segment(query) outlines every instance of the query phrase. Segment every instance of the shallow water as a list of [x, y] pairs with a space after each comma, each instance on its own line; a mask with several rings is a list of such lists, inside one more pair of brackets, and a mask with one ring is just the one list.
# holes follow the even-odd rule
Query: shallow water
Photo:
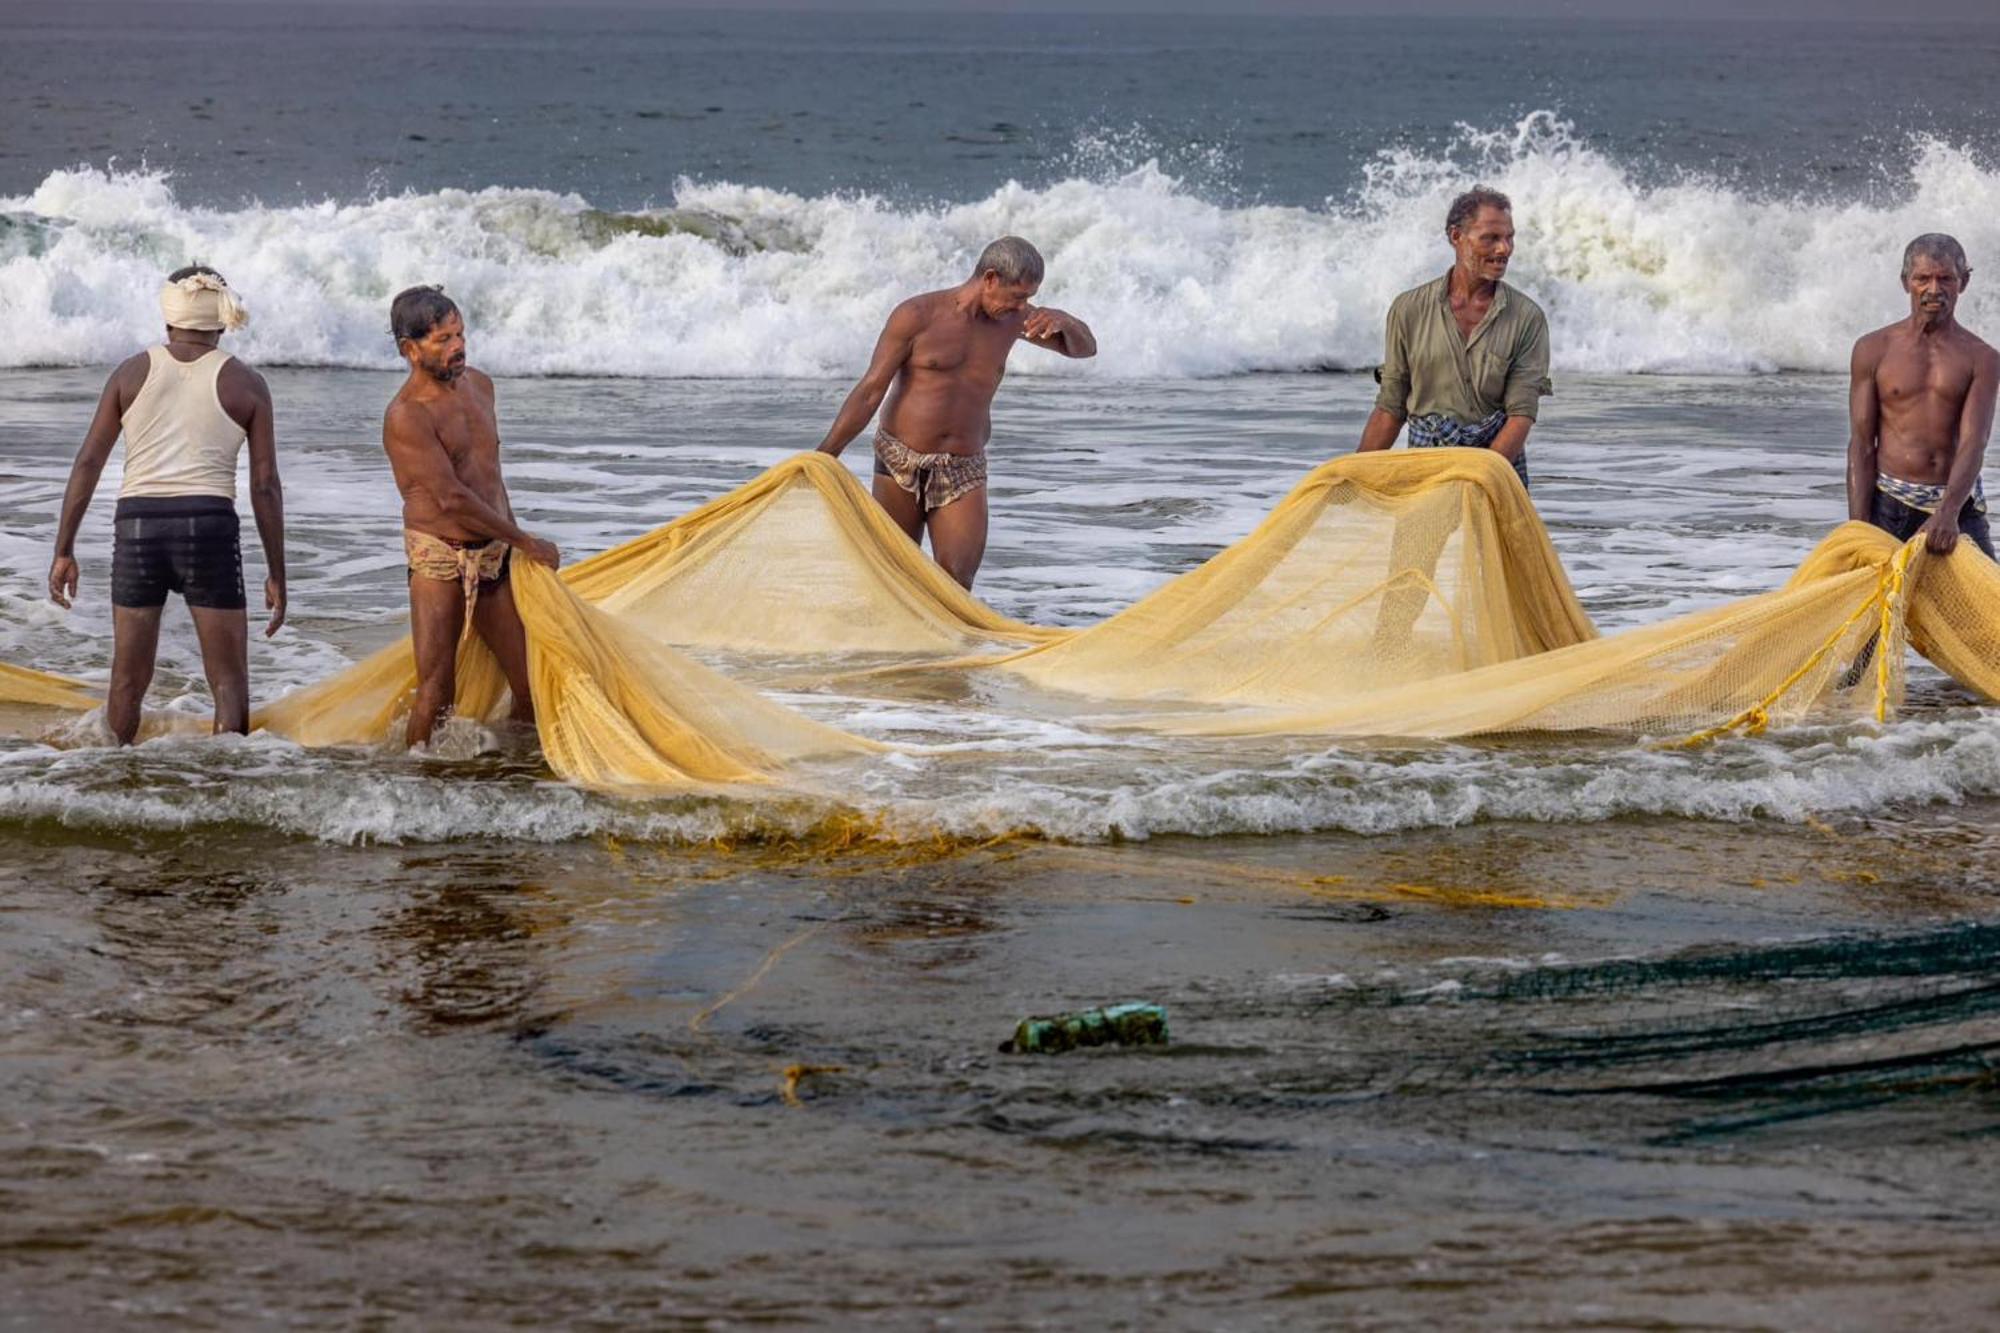
[[[821, 773], [821, 797], [621, 802], [551, 783], [530, 755], [465, 734], [458, 759], [167, 738], [123, 752], [11, 742], [0, 753], [0, 1049], [10, 1070], [0, 1132], [0, 1277], [27, 1325], [353, 1323], [1109, 1327], [1436, 1326], [1878, 1327], [1920, 1316], [1975, 1322], [1995, 1300], [1992, 839], [2000, 798], [2000, 719], [1919, 672], [1909, 713], [1886, 727], [1819, 728], [1677, 754], [1611, 738], [1395, 748], [1134, 738], [1010, 690], [792, 689], [790, 701], [866, 735], [949, 743], [949, 751]], [[1237, 538], [1312, 464], [1356, 433], [1371, 387], [1359, 376], [1133, 384], [1013, 382], [997, 405], [993, 548], [979, 591], [1004, 612], [1054, 624], [1092, 621]], [[1532, 448], [1537, 498], [1587, 608], [1615, 628], [1775, 584], [1841, 513], [1842, 384], [1791, 376], [1754, 380], [1567, 379]], [[823, 381], [526, 381], [500, 385], [516, 509], [576, 556], [639, 533], [816, 439], [845, 385]], [[294, 629], [252, 650], [259, 695], [313, 679], [401, 632], [396, 512], [374, 439], [391, 376], [276, 369], [296, 578]], [[85, 529], [85, 603], [67, 617], [35, 600], [68, 454], [98, 385], [94, 373], [38, 370], [1, 376], [0, 658], [92, 674], [107, 651], [108, 500]], [[1019, 1017], [1131, 997], [1168, 1007], [1171, 1046], [1029, 1059], [996, 1051]], [[191, 634], [171, 612], [157, 706], [203, 712]]]
[[[692, 853], [613, 840], [318, 851], [298, 841], [229, 830], [192, 841], [137, 834], [9, 834], [3, 1048], [11, 1070], [0, 1255], [29, 1323], [337, 1326], [409, 1319], [434, 1324], [1216, 1327], [1220, 1326], [1879, 1327], [1924, 1315], [1974, 1323], [1991, 1305], [1995, 1250], [1991, 889], [1961, 858], [1991, 856], [1987, 831], [1952, 821], [1921, 830], [1929, 856], [1873, 827], [1803, 830], [1628, 822], [1580, 829], [1506, 825], [1368, 840], [1335, 836], [1078, 849], [1027, 843], [903, 867], [878, 857]], [[1169, 1048], [1018, 1058], [995, 1050], [1019, 1016], [1125, 997], [1163, 1002], [1173, 1025]]]

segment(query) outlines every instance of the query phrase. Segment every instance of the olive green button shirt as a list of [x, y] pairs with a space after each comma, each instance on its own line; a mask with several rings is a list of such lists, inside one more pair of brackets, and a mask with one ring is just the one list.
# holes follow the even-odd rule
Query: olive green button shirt
[[1439, 413], [1472, 425], [1503, 409], [1507, 417], [1537, 418], [1539, 398], [1554, 391], [1549, 374], [1549, 337], [1546, 316], [1534, 301], [1502, 281], [1486, 314], [1469, 338], [1463, 340], [1448, 303], [1448, 275], [1403, 293], [1393, 301], [1386, 320], [1385, 357], [1377, 375], [1380, 385], [1376, 406], [1398, 419]]

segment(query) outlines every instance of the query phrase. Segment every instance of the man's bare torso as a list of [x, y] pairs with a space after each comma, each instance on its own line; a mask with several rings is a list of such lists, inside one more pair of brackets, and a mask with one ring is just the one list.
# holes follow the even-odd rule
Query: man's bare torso
[[1947, 482], [1959, 443], [1961, 422], [1978, 366], [1994, 352], [1983, 340], [1957, 326], [1941, 337], [1922, 337], [1905, 320], [1865, 335], [1863, 353], [1875, 356], [1873, 375], [1879, 409], [1877, 461], [1880, 472], [1907, 481], [1938, 485]]
[[[392, 401], [389, 411], [421, 414], [461, 484], [495, 509], [511, 517], [499, 460], [500, 441], [492, 380], [483, 373], [468, 367], [457, 389], [424, 393], [407, 384]], [[489, 539], [444, 516], [431, 492], [408, 476], [392, 449], [390, 457], [398, 488], [404, 500], [403, 523], [408, 528], [456, 541], [482, 542]]]
[[998, 320], [960, 307], [950, 289], [910, 298], [924, 321], [883, 408], [881, 426], [915, 451], [972, 454], [984, 450], [991, 432], [990, 406], [1004, 376], [1007, 359], [1019, 337], [1028, 309]]

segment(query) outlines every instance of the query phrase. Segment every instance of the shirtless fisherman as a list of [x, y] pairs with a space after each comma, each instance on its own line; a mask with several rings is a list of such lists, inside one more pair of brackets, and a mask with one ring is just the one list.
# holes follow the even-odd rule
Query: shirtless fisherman
[[817, 450], [837, 456], [883, 407], [874, 442], [873, 496], [915, 542], [929, 528], [933, 557], [957, 581], [970, 590], [984, 553], [988, 526], [985, 448], [991, 433], [990, 408], [1015, 341], [1024, 340], [1072, 358], [1094, 357], [1097, 345], [1088, 327], [1063, 311], [1029, 305], [1044, 276], [1043, 258], [1028, 241], [1008, 235], [986, 246], [964, 284], [906, 299], [890, 314], [865, 375], [849, 394]]
[[201, 264], [169, 273], [159, 298], [166, 340], [126, 360], [111, 374], [73, 467], [63, 502], [47, 590], [54, 602], [68, 608], [79, 584], [74, 542], [106, 462], [121, 433], [125, 439], [124, 474], [115, 513], [111, 584], [113, 659], [103, 718], [120, 745], [131, 743], [139, 727], [142, 701], [153, 677], [162, 611], [169, 591], [181, 593], [193, 620], [214, 705], [213, 731], [247, 733], [249, 720], [246, 605], [235, 499], [238, 455], [248, 440], [251, 503], [266, 559], [267, 637], [286, 620], [286, 586], [282, 509], [271, 396], [262, 376], [218, 347], [223, 332], [244, 327], [248, 314], [220, 274]]
[[437, 286], [420, 286], [398, 293], [391, 306], [391, 331], [411, 372], [384, 414], [384, 443], [401, 496], [418, 685], [411, 706], [405, 739], [410, 746], [426, 743], [455, 698], [455, 654], [468, 621], [498, 659], [513, 695], [512, 720], [524, 724], [533, 722], [524, 631], [509, 584], [509, 563], [514, 549], [553, 569], [560, 563], [557, 547], [517, 527], [501, 474], [494, 388], [490, 377], [466, 364], [464, 323], [457, 307]]
[[1949, 554], [1963, 532], [1990, 558], [1994, 555], [1980, 475], [2000, 384], [2000, 353], [1955, 321], [1955, 308], [1972, 274], [1960, 243], [1948, 234], [1921, 234], [1905, 248], [1901, 280], [1910, 300], [1910, 317], [1861, 337], [1852, 353], [1847, 487], [1850, 519], [1873, 523], [1903, 542], [1922, 532], [1930, 553]]

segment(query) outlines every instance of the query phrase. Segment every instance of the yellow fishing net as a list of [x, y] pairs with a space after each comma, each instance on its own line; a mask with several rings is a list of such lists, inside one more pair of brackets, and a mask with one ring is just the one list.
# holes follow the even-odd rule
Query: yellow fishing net
[[[1956, 551], [1947, 562], [1920, 556], [1869, 525], [1849, 522], [1832, 533], [1781, 589], [1536, 656], [1480, 668], [1462, 675], [1357, 693], [1330, 691], [1303, 707], [1157, 719], [1163, 730], [1206, 734], [1309, 734], [1444, 738], [1498, 733], [1608, 730], [1701, 740], [1732, 730], [1761, 731], [1771, 723], [1796, 723], [1819, 709], [1849, 716], [1880, 714], [1901, 700], [1904, 632], [1911, 610], [1955, 635], [1967, 621], [1983, 619], [1961, 594], [1987, 572], [2000, 593], [2000, 571], [1978, 554]], [[1971, 673], [1967, 683], [2000, 686], [1987, 666]], [[1884, 653], [1872, 647], [1885, 631], [1892, 647]]]
[[844, 466], [828, 455], [811, 452], [789, 458], [741, 487], [649, 534], [566, 569], [563, 576], [579, 596], [672, 643], [771, 653], [950, 654], [984, 644], [1018, 645], [1064, 638], [1070, 631], [1040, 628], [1007, 618], [971, 596], [909, 540]]
[[[2000, 698], [2000, 569], [1967, 545], [1940, 559], [1858, 522], [1837, 528], [1781, 589], [1598, 639], [1525, 495], [1506, 463], [1486, 450], [1444, 449], [1344, 457], [1314, 470], [1251, 535], [1119, 614], [1085, 631], [1043, 629], [1007, 619], [968, 596], [893, 525], [843, 466], [819, 454], [803, 454], [654, 532], [555, 574], [520, 560], [514, 567], [543, 751], [558, 775], [598, 787], [657, 788], [774, 779], [802, 756], [880, 748], [782, 706], [690, 659], [670, 643], [779, 654], [891, 655], [921, 669], [1006, 671], [1042, 688], [1118, 703], [1117, 724], [1205, 734], [1446, 737], [1515, 732], [1601, 730], [1698, 739], [1818, 717], [1883, 716], [1901, 700], [1905, 640], [1979, 695]], [[393, 739], [416, 680], [407, 639], [329, 679], [259, 709], [254, 722], [306, 744], [373, 744]], [[484, 720], [501, 714], [505, 683], [486, 648], [471, 636], [460, 645], [457, 712]], [[9, 667], [0, 673], [0, 699], [76, 709], [95, 702], [79, 684]]]
[[[558, 774], [589, 786], [668, 787], [770, 779], [793, 760], [813, 754], [857, 752], [880, 747], [818, 723], [714, 672], [620, 617], [587, 606], [555, 573], [523, 559], [512, 566], [511, 583], [527, 636], [531, 689], [544, 756]], [[418, 682], [407, 638], [327, 680], [288, 695], [254, 713], [253, 724], [307, 745], [377, 744], [394, 738]], [[493, 721], [504, 713], [507, 689], [497, 661], [476, 635], [467, 634], [458, 645], [454, 710], [461, 716]]]
[[0, 705], [78, 710], [85, 710], [97, 706], [99, 699], [89, 686], [79, 681], [0, 662]]
[[1246, 538], [1117, 615], [1080, 633], [991, 664], [1041, 685], [1103, 698], [1297, 705], [1346, 701], [1398, 683], [1436, 679], [1574, 644], [1595, 634], [1524, 491], [1506, 463], [1486, 450], [1438, 449], [1341, 457], [1316, 469]]

